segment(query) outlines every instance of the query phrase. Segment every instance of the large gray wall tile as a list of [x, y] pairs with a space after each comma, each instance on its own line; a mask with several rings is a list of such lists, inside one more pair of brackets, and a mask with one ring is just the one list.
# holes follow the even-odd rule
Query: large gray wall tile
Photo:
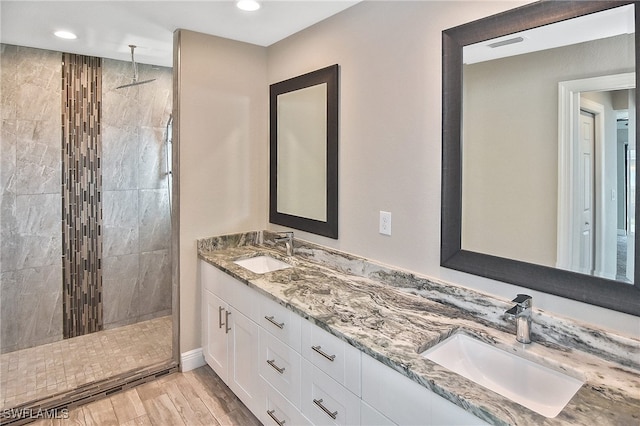
[[50, 120], [60, 116], [61, 101], [60, 103], [62, 53], [39, 49], [30, 48], [19, 46], [17, 53], [17, 73], [16, 118], [30, 120]]
[[135, 322], [139, 314], [139, 307], [140, 303], [138, 282], [139, 270], [139, 256], [137, 253], [129, 255], [108, 257], [103, 259], [103, 315], [105, 328], [110, 328], [109, 324], [116, 323], [120, 325]]
[[138, 189], [138, 127], [117, 128], [105, 122], [102, 125], [102, 160], [103, 190], [113, 190], [134, 189]]
[[16, 152], [17, 138], [16, 129], [17, 125], [16, 120], [8, 120], [2, 120], [0, 132], [0, 192], [8, 192], [15, 193], [16, 169]]
[[16, 153], [16, 187], [18, 194], [61, 193], [61, 142], [60, 117], [56, 120], [18, 120], [16, 131], [17, 138]]
[[171, 308], [171, 256], [169, 250], [160, 250], [140, 254], [140, 271], [139, 275], [140, 295], [140, 315], [142, 316], [157, 312], [165, 311]]
[[169, 206], [168, 191], [164, 189], [139, 190], [139, 218], [140, 252], [168, 249], [170, 246], [171, 223], [169, 213]]
[[[138, 190], [126, 190], [124, 191], [103, 191], [102, 196], [103, 220], [103, 256], [105, 257], [135, 253], [138, 253], [139, 249], [138, 212]], [[103, 277], [108, 272], [103, 270]]]
[[2, 119], [16, 119], [16, 114], [17, 79], [17, 46], [2, 44], [0, 46], [0, 111]]
[[150, 189], [165, 188], [167, 184], [167, 174], [168, 170], [167, 157], [167, 148], [165, 140], [166, 128], [161, 128], [141, 127], [140, 132], [139, 167], [139, 189]]
[[19, 256], [16, 267], [20, 269], [60, 264], [62, 252], [61, 246], [62, 242], [61, 231], [61, 203], [59, 194], [39, 194], [37, 195], [18, 195], [16, 199], [16, 214], [19, 243]]

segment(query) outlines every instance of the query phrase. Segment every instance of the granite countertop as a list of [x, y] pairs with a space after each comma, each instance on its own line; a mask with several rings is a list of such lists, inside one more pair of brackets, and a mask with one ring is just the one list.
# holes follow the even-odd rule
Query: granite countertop
[[[199, 257], [390, 367], [491, 424], [583, 425], [640, 425], [640, 340], [549, 315], [534, 306], [531, 345], [523, 345], [515, 341], [515, 324], [502, 314], [514, 304], [476, 291], [430, 279], [310, 243], [295, 239], [295, 256], [286, 257], [283, 246], [273, 244], [273, 234], [260, 231], [198, 240]], [[478, 339], [580, 379], [586, 382], [556, 418], [547, 418], [422, 357], [420, 353], [459, 330]], [[264, 274], [255, 274], [233, 263], [237, 259], [257, 256], [265, 254], [287, 262], [295, 267]]]

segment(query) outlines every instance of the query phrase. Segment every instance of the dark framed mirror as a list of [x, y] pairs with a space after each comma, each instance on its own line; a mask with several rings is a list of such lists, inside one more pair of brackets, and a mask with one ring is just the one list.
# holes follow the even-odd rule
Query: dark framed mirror
[[[443, 31], [443, 127], [441, 247], [441, 266], [634, 315], [640, 316], [640, 270], [636, 248], [639, 241], [635, 223], [638, 201], [638, 177], [635, 168], [638, 110], [634, 107], [638, 92], [636, 81], [638, 35], [635, 31], [639, 19], [635, 1], [541, 1]], [[584, 35], [546, 47], [526, 47], [540, 39], [560, 40], [556, 34]], [[591, 129], [593, 152], [579, 147], [582, 128]], [[620, 152], [608, 138], [609, 133], [617, 134]], [[593, 123], [588, 127], [577, 121], [582, 113]], [[624, 145], [615, 126], [626, 129]], [[618, 171], [607, 171], [610, 164], [620, 164]], [[627, 29], [617, 30], [612, 22], [617, 22]], [[570, 30], [557, 25], [579, 25]], [[592, 210], [591, 216], [583, 216], [582, 205], [584, 211]], [[540, 38], [540, 32], [553, 31]]]
[[269, 222], [333, 238], [338, 239], [338, 64], [270, 85], [270, 205]]

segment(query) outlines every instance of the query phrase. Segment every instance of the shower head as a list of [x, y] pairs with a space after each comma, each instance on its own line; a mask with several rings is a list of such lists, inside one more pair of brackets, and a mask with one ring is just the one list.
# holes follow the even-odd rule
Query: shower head
[[157, 80], [155, 79], [151, 79], [142, 81], [138, 81], [138, 72], [137, 65], [134, 59], [134, 51], [136, 47], [135, 45], [129, 45], [131, 52], [131, 59], [133, 75], [131, 83], [122, 85], [115, 88], [118, 89], [145, 84]]
[[157, 79], [151, 79], [147, 80], [139, 81], [134, 81], [131, 83], [123, 85], [116, 87], [116, 89], [120, 89], [128, 87], [140, 85], [144, 84], [149, 83], [156, 80]]

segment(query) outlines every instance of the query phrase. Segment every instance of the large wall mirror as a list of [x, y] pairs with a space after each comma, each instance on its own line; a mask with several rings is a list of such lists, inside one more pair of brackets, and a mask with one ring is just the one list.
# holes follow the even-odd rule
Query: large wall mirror
[[314, 233], [332, 238], [338, 238], [338, 190], [337, 186], [338, 164], [338, 64], [270, 85], [270, 222]]
[[638, 177], [636, 173], [637, 101], [636, 71], [637, 13], [634, 1], [542, 1], [443, 31], [443, 141], [441, 266], [463, 271], [631, 314], [640, 315], [640, 278], [637, 251], [636, 213]]

